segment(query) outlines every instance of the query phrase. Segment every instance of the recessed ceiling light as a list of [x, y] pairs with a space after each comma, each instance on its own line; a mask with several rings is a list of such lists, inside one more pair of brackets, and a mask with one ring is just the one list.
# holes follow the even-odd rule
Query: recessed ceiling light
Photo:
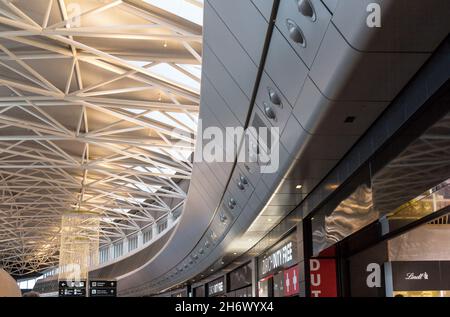
[[272, 219], [270, 218], [267, 219], [268, 222], [272, 222]]
[[303, 186], [300, 184], [296, 186], [296, 189], [301, 189]]
[[237, 255], [236, 251], [235, 253], [234, 251], [233, 255]]

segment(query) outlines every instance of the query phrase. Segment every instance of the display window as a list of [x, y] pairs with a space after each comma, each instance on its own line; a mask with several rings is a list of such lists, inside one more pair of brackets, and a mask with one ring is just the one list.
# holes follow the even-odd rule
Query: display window
[[284, 271], [279, 271], [279, 272], [273, 275], [273, 297], [284, 297]]
[[450, 293], [450, 238], [450, 212], [447, 212], [430, 221], [424, 223], [402, 233], [390, 239], [381, 242], [375, 245], [347, 258], [345, 262], [347, 266], [344, 272], [344, 286], [347, 296], [356, 297], [441, 297], [449, 297]]
[[261, 297], [273, 297], [273, 276], [271, 275], [261, 279], [258, 283], [258, 296]]
[[252, 297], [252, 266], [250, 262], [234, 270], [227, 274], [227, 288], [228, 290], [227, 297]]
[[234, 291], [229, 292], [225, 295], [228, 297], [236, 297], [240, 298], [245, 297], [252, 297], [252, 287], [250, 286]]
[[310, 281], [308, 287], [311, 296], [320, 296], [326, 293], [352, 297], [381, 297], [432, 296], [447, 297], [450, 289], [450, 162], [448, 158], [449, 138], [441, 139], [435, 136], [448, 135], [450, 130], [450, 113], [437, 101], [428, 106], [421, 116], [414, 116], [390, 139], [386, 142], [347, 179], [303, 221], [304, 229], [308, 236], [305, 240], [305, 263], [309, 263]]

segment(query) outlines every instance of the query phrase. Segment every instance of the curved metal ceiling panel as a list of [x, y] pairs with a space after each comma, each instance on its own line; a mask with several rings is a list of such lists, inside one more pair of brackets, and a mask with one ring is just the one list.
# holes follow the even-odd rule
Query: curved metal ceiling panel
[[[131, 289], [126, 294], [131, 295], [148, 294], [181, 283], [205, 270], [220, 268], [223, 261], [230, 253], [230, 247], [239, 241], [245, 253], [245, 241], [260, 229], [264, 233], [271, 225], [258, 221], [277, 209], [277, 215], [281, 217], [294, 208], [320, 181], [344, 155], [419, 69], [430, 55], [429, 52], [378, 52], [374, 37], [367, 35], [363, 27], [355, 27], [371, 53], [357, 51], [340, 35], [333, 21], [339, 19], [346, 2], [338, 1], [335, 16], [318, 0], [311, 0], [315, 14], [314, 18], [303, 16], [291, 7], [294, 2], [280, 2], [277, 20], [255, 104], [250, 115], [250, 125], [258, 126], [279, 127], [281, 132], [280, 165], [277, 173], [246, 175], [248, 164], [236, 164], [233, 176], [238, 178], [237, 170], [249, 178], [253, 190], [243, 193], [238, 191], [234, 180], [228, 184], [221, 204], [218, 208], [219, 214], [224, 213], [226, 229], [221, 229], [219, 217], [216, 213], [208, 229], [191, 252], [187, 256], [177, 255], [178, 260], [166, 275], [158, 276], [147, 270], [145, 275], [149, 282], [140, 284], [139, 288]], [[212, 46], [212, 52], [238, 84], [246, 77], [241, 75], [242, 69], [236, 70], [236, 65], [226, 65], [231, 56], [240, 50], [231, 44], [226, 50], [217, 41], [226, 37], [220, 30], [223, 21], [227, 21], [227, 7], [215, 6], [216, 1], [210, 0], [208, 4], [205, 18], [207, 34], [214, 34], [215, 30], [222, 35], [205, 42], [206, 47]], [[290, 29], [293, 22], [301, 29], [306, 45], [299, 46], [298, 39]], [[239, 41], [238, 23], [234, 22], [227, 32], [232, 33]], [[391, 22], [397, 18], [399, 10], [388, 11], [393, 14], [384, 16]], [[236, 200], [235, 209], [229, 210], [226, 203], [232, 198]], [[218, 86], [209, 69], [205, 69], [209, 81]], [[202, 104], [202, 113], [210, 115], [217, 109], [203, 110], [206, 105]], [[356, 10], [362, 16], [368, 16], [364, 6], [364, 10]], [[248, 85], [244, 84], [242, 89], [249, 96]], [[208, 196], [209, 188], [204, 186], [203, 196]], [[415, 2], [416, 7], [424, 6], [424, 2]], [[400, 28], [399, 32], [408, 32], [408, 28]], [[438, 27], [449, 30], [442, 22]], [[269, 116], [267, 110], [269, 105], [273, 108]], [[203, 90], [201, 95], [210, 94], [207, 90]], [[208, 65], [215, 66], [208, 60], [204, 60]], [[430, 51], [434, 49], [432, 44], [428, 43]], [[250, 24], [252, 20], [245, 19], [245, 23]], [[376, 80], [376, 90], [371, 88]], [[221, 124], [222, 120], [210, 121]], [[271, 98], [276, 93], [280, 98]], [[185, 216], [191, 211], [186, 208]], [[220, 49], [214, 52], [214, 45]], [[287, 18], [291, 23], [283, 23]], [[346, 19], [349, 24], [354, 19]], [[167, 246], [177, 248], [175, 244]], [[152, 280], [147, 278], [152, 274]]]

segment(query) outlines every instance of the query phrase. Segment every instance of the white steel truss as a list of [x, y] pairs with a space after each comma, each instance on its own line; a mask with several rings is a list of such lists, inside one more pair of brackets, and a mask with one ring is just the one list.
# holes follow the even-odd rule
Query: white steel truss
[[[191, 158], [196, 133], [199, 103], [202, 27], [197, 24], [143, 0], [0, 0], [0, 266], [17, 276], [35, 272], [57, 264], [61, 229], [61, 216], [67, 213], [85, 212], [96, 213], [100, 220], [100, 243], [109, 243], [141, 228], [170, 213], [172, 208], [186, 197], [186, 186], [181, 185], [189, 181], [192, 167]], [[191, 10], [201, 10], [203, 1], [184, 0]]]

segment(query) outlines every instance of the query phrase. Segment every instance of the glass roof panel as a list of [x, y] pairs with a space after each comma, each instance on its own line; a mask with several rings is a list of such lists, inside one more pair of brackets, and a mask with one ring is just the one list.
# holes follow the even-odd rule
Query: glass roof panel
[[191, 78], [167, 63], [161, 63], [151, 68], [151, 72], [167, 80], [175, 83], [182, 86], [198, 92], [200, 91], [200, 83]]
[[201, 77], [201, 66], [197, 65], [183, 64], [176, 64], [179, 66], [189, 72], [196, 77], [200, 79]]
[[203, 3], [203, 0], [143, 0], [146, 2], [161, 9], [165, 10], [197, 24], [199, 25], [203, 25], [203, 11], [202, 7]]

